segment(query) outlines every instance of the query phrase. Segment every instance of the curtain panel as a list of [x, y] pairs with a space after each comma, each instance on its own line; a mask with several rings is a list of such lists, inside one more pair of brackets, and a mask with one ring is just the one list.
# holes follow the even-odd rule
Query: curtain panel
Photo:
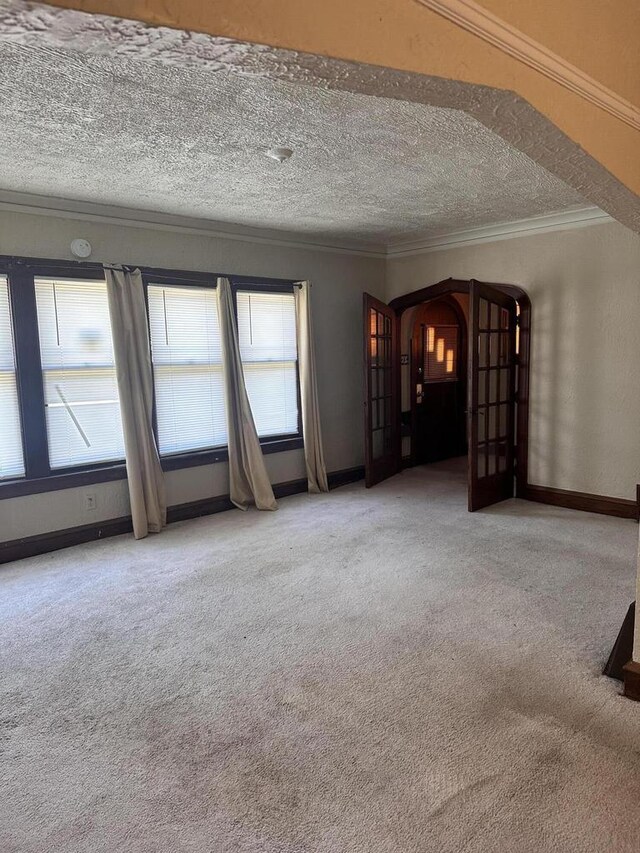
[[294, 295], [296, 314], [296, 328], [298, 355], [305, 463], [308, 481], [308, 491], [312, 493], [328, 492], [328, 484], [323, 451], [316, 374], [315, 353], [312, 328], [310, 296], [312, 287], [308, 281], [298, 283], [294, 289]]
[[166, 500], [163, 475], [153, 429], [153, 385], [150, 347], [143, 280], [139, 269], [131, 271], [121, 266], [105, 266], [114, 351], [124, 437], [127, 474], [135, 539], [144, 538], [150, 532], [158, 533], [166, 525]]
[[239, 509], [246, 510], [253, 502], [259, 510], [277, 510], [277, 505], [266, 469], [246, 389], [238, 339], [237, 327], [230, 284], [227, 278], [218, 278], [216, 291], [222, 348], [222, 354], [227, 422], [230, 489], [230, 499]]

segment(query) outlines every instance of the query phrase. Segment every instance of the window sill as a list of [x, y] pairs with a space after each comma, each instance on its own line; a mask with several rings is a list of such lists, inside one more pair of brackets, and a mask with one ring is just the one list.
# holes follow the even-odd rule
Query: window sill
[[10, 498], [61, 490], [89, 485], [126, 479], [126, 467], [124, 463], [103, 467], [52, 475], [47, 477], [32, 479], [23, 479], [4, 482], [0, 482], [0, 500]]
[[[85, 486], [126, 479], [126, 465], [122, 463], [85, 470], [68, 472], [35, 479], [23, 479], [0, 482], [0, 500]], [[162, 457], [161, 462], [163, 471], [171, 471], [213, 464], [228, 460], [228, 451], [226, 447], [220, 449]], [[260, 443], [264, 455], [303, 448], [304, 444], [301, 436], [291, 436], [282, 438], [266, 439]]]
[[[195, 452], [161, 457], [162, 471], [171, 471], [213, 464], [224, 461], [228, 461], [228, 450], [225, 446], [217, 449], [212, 449]], [[304, 446], [302, 436], [290, 436], [281, 438], [265, 439], [260, 442], [262, 451], [264, 455], [298, 449]]]

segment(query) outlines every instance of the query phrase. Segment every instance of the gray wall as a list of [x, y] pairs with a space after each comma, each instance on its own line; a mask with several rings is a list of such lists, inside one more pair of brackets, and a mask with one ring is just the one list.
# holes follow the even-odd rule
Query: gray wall
[[[329, 472], [363, 464], [362, 429], [362, 294], [365, 290], [383, 299], [384, 295], [385, 260], [344, 253], [277, 246], [264, 243], [121, 225], [72, 218], [0, 212], [0, 254], [70, 259], [69, 244], [74, 237], [84, 237], [93, 244], [93, 260], [171, 268], [311, 280], [318, 368], [318, 380], [326, 460]], [[130, 512], [125, 481], [0, 501], [0, 541], [126, 516]], [[167, 473], [168, 501], [172, 505], [228, 493], [226, 463]], [[304, 477], [302, 451], [290, 451], [265, 457], [273, 483]], [[97, 509], [88, 513], [84, 508], [84, 494], [89, 490], [97, 495]]]
[[[521, 284], [529, 293], [533, 302], [530, 480], [536, 484], [633, 499], [640, 476], [640, 397], [637, 378], [640, 349], [640, 238], [617, 224], [597, 225], [385, 260], [353, 254], [277, 246], [263, 243], [102, 222], [88, 219], [0, 212], [0, 253], [68, 259], [71, 238], [83, 236], [94, 246], [93, 260], [312, 280], [320, 400], [328, 470], [334, 471], [362, 464], [362, 294], [364, 290], [386, 300], [450, 276]], [[128, 515], [127, 484], [119, 482], [90, 486], [98, 501], [94, 512], [84, 511], [84, 488], [0, 501], [0, 541]], [[169, 503], [176, 504], [227, 493], [228, 489], [226, 464], [167, 473]], [[267, 466], [274, 484], [304, 476], [302, 452], [294, 451], [267, 456]]]
[[386, 300], [449, 277], [520, 284], [530, 294], [533, 312], [530, 429], [530, 480], [533, 484], [633, 499], [640, 476], [640, 384], [637, 373], [640, 362], [640, 238], [620, 225], [613, 223], [509, 239], [388, 260]]

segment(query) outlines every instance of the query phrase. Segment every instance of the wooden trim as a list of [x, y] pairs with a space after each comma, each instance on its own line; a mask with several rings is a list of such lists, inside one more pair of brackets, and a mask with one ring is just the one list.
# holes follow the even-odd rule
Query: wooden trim
[[269, 292], [293, 294], [296, 281], [285, 279], [274, 279], [256, 276], [248, 276], [230, 275], [228, 276], [232, 289], [236, 292], [265, 292], [265, 288]]
[[62, 549], [87, 542], [131, 532], [133, 528], [131, 517], [121, 517], [94, 524], [90, 524], [37, 535], [0, 543], [0, 564]]
[[528, 484], [519, 497], [524, 499], [545, 504], [582, 511], [591, 512], [635, 520], [639, 519], [639, 512], [638, 501], [592, 494]]
[[635, 701], [640, 701], [640, 663], [631, 660], [623, 667], [624, 689], [624, 696]]
[[[173, 271], [161, 268], [139, 267], [143, 280], [150, 352], [153, 362], [149, 307], [149, 287], [154, 286], [178, 288], [204, 288], [215, 292], [220, 274], [197, 273], [183, 270]], [[235, 276], [227, 275], [231, 288], [236, 325], [238, 321], [238, 308], [237, 297], [239, 292], [277, 293], [293, 294], [295, 282], [291, 280], [266, 278], [257, 276]], [[220, 462], [229, 459], [227, 446], [164, 456], [161, 460], [163, 471], [176, 470]], [[296, 357], [296, 389], [298, 408], [298, 430], [293, 434], [269, 437], [259, 440], [264, 454], [274, 453], [303, 447], [302, 410], [300, 391], [299, 360]], [[154, 370], [152, 374], [153, 396], [152, 421], [154, 434], [158, 444], [157, 407]]]
[[50, 474], [43, 381], [34, 279], [33, 273], [24, 268], [3, 266], [1, 270], [7, 274], [13, 326], [16, 367], [16, 390], [18, 397], [26, 479], [38, 479]]
[[[530, 298], [522, 291], [516, 298], [520, 311], [518, 318], [520, 334], [517, 370], [518, 374], [516, 399], [517, 403], [516, 442], [516, 497], [520, 497], [528, 485], [529, 418], [530, 383], [531, 337], [532, 311]], [[506, 293], [509, 286], [502, 286]]]
[[[422, 325], [426, 324], [425, 315], [421, 309], [426, 309], [434, 303], [441, 303], [451, 309], [455, 314], [459, 331], [458, 349], [457, 356], [458, 376], [456, 381], [462, 386], [465, 411], [467, 395], [468, 325], [464, 310], [451, 292], [418, 305], [410, 332], [410, 361], [409, 365], [410, 377], [410, 433], [411, 451], [408, 458], [411, 466], [418, 464], [418, 458], [417, 449], [419, 441], [418, 426], [418, 407], [416, 391], [416, 385], [420, 381], [423, 386], [423, 394], [424, 386], [450, 380], [428, 380], [420, 376], [419, 369], [423, 363], [422, 343], [418, 329]], [[402, 326], [400, 322], [398, 338], [400, 343]], [[410, 466], [404, 464], [404, 460], [401, 455], [401, 468]], [[401, 397], [401, 382], [399, 378], [398, 383], [399, 392]], [[466, 413], [465, 415], [465, 436], [466, 434]], [[465, 438], [464, 447], [467, 443]]]
[[[228, 495], [215, 496], [217, 497], [203, 499], [174, 506], [168, 508], [167, 517], [169, 523], [205, 516], [235, 508]], [[328, 482], [330, 490], [364, 479], [364, 466], [328, 473]], [[297, 479], [273, 485], [273, 490], [275, 498], [282, 498], [306, 492], [308, 487], [307, 479]]]
[[[171, 471], [220, 463], [228, 460], [228, 448], [224, 446], [219, 448], [178, 454], [161, 456], [162, 471]], [[304, 438], [300, 435], [289, 436], [289, 437], [261, 439], [260, 444], [263, 455], [266, 455], [300, 449], [304, 448]]]
[[228, 449], [226, 446], [215, 449], [212, 449], [161, 456], [160, 461], [163, 472], [180, 470], [195, 467], [199, 467], [228, 461]]
[[275, 484], [273, 488], [274, 496], [278, 499], [306, 492], [308, 491], [308, 482], [306, 478], [284, 482], [279, 484]]
[[[22, 478], [0, 482], [0, 501], [28, 495], [45, 493], [127, 479], [125, 463], [111, 463], [100, 467], [86, 468], [75, 471], [67, 471], [33, 479]], [[228, 447], [166, 456], [160, 458], [162, 470], [167, 472], [220, 463], [228, 460]], [[291, 451], [304, 448], [304, 441], [301, 435], [278, 439], [266, 439], [260, 442], [263, 455]]]
[[[0, 564], [58, 550], [87, 542], [128, 533], [133, 530], [131, 517], [122, 517], [105, 521], [37, 535], [0, 543]], [[172, 523], [213, 514], [235, 508], [227, 494], [168, 507], [167, 515], [168, 523]], [[331, 490], [347, 484], [362, 480], [364, 476], [364, 466], [360, 466], [328, 473], [328, 482]], [[280, 498], [307, 491], [307, 479], [301, 479], [273, 485], [275, 497]]]
[[[363, 296], [363, 350], [364, 430], [365, 480], [368, 488], [400, 471], [400, 396], [399, 392], [400, 370], [400, 317], [391, 306], [365, 292]], [[373, 371], [386, 370], [385, 365], [377, 362], [374, 366], [371, 348], [371, 338], [387, 338], [386, 331], [381, 336], [376, 328], [376, 336], [370, 334], [370, 314], [372, 310], [385, 317], [385, 328], [388, 319], [390, 326], [389, 344], [390, 348], [390, 387], [384, 386], [383, 396], [379, 395], [379, 383], [374, 396], [371, 376]], [[383, 454], [374, 458], [373, 432], [383, 429]], [[383, 408], [382, 426], [373, 427], [373, 404], [375, 400], [379, 416], [380, 410], [378, 400], [383, 399]], [[389, 428], [391, 432], [390, 450], [386, 449], [384, 432], [387, 428], [386, 398], [390, 398], [390, 419]]]
[[[61, 260], [2, 255], [0, 259], [0, 274], [7, 276], [13, 321], [16, 376], [26, 473], [24, 477], [0, 482], [0, 500], [123, 479], [127, 476], [123, 460], [69, 467], [62, 470], [50, 468], [41, 359], [39, 346], [35, 278], [60, 276], [84, 280], [104, 280], [103, 266], [94, 262], [72, 262]], [[138, 267], [142, 272], [146, 295], [149, 282], [176, 286], [216, 287], [217, 274], [146, 267]], [[168, 471], [216, 463], [228, 460], [228, 449], [224, 447], [160, 457], [162, 469]], [[293, 293], [295, 282], [289, 279], [275, 279], [256, 276], [229, 276], [234, 294], [239, 290]], [[270, 437], [261, 440], [262, 453], [267, 454], [303, 448], [299, 378], [297, 374], [298, 414], [298, 431], [294, 434]], [[155, 392], [153, 398], [153, 419], [155, 432]]]
[[417, 0], [422, 5], [476, 36], [588, 101], [635, 129], [640, 131], [640, 109], [635, 105], [548, 48], [481, 6], [473, 0]]
[[14, 273], [16, 269], [23, 268], [29, 270], [32, 275], [47, 278], [57, 278], [67, 276], [84, 280], [104, 280], [104, 268], [102, 263], [91, 261], [87, 261], [12, 255], [0, 255], [0, 264], [2, 268]]
[[328, 484], [330, 490], [364, 479], [365, 475], [365, 471], [364, 466], [359, 466], [351, 468], [344, 469], [334, 472], [328, 473]]
[[228, 278], [230, 284], [234, 290], [264, 292], [266, 288], [271, 292], [293, 293], [294, 280], [256, 276], [241, 276], [228, 273], [190, 271], [186, 270], [174, 270], [166, 268], [158, 268], [133, 265], [140, 270], [146, 286], [152, 285], [182, 287], [203, 287], [215, 290], [217, 286], [217, 278], [222, 277]]
[[4, 482], [0, 482], [0, 500], [50, 492], [127, 479], [126, 467], [123, 462], [118, 464], [78, 471], [32, 479], [23, 478]]
[[389, 302], [389, 306], [399, 315], [405, 310], [426, 301], [429, 301], [438, 297], [454, 293], [469, 293], [469, 280], [461, 280], [452, 278], [448, 278], [439, 282], [399, 296]]
[[168, 507], [167, 512], [167, 522], [168, 524], [209, 515], [228, 510], [233, 509], [234, 505], [227, 494], [215, 497], [198, 500]]
[[[516, 300], [520, 307], [520, 348], [518, 370], [518, 403], [516, 433], [516, 497], [523, 497], [528, 483], [528, 445], [530, 349], [532, 308], [529, 296], [521, 286], [511, 284], [479, 282], [504, 292]], [[402, 312], [423, 302], [448, 294], [470, 292], [470, 281], [450, 278], [400, 296], [390, 301], [389, 306], [395, 310], [400, 322]]]
[[603, 671], [603, 675], [617, 680], [624, 681], [624, 666], [632, 659], [633, 651], [634, 630], [635, 622], [635, 601], [630, 604], [611, 652]]

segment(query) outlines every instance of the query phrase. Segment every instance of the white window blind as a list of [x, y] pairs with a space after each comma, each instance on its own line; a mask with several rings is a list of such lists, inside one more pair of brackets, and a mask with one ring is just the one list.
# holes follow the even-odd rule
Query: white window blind
[[50, 467], [54, 469], [94, 463], [120, 460], [124, 458], [124, 444], [111, 333], [106, 282], [98, 280], [89, 281], [43, 278], [35, 278], [39, 334], [44, 386]]
[[162, 286], [153, 284], [148, 287], [149, 319], [155, 389], [157, 430], [160, 454], [169, 454], [209, 448], [225, 445], [227, 441], [220, 333], [215, 289], [202, 287]]
[[241, 292], [237, 292], [238, 329], [240, 349], [247, 392], [259, 437], [267, 437], [298, 433], [297, 352], [294, 296], [290, 293]]
[[20, 415], [17, 392], [14, 345], [8, 282], [6, 276], [0, 276], [0, 479], [23, 477], [25, 472], [22, 443]]

